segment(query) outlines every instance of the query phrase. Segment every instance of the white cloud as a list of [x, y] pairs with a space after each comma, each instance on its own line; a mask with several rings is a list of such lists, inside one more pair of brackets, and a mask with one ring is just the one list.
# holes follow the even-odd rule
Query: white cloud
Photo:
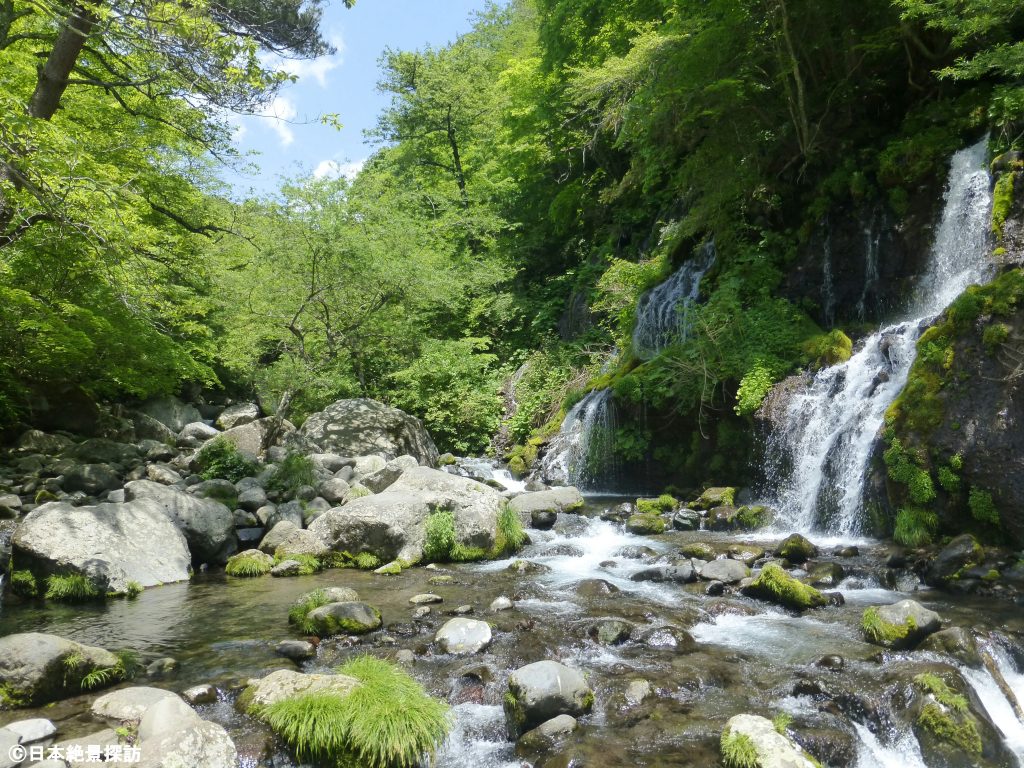
[[293, 143], [295, 137], [289, 121], [294, 120], [297, 114], [296, 104], [290, 98], [283, 96], [275, 96], [259, 113], [261, 118], [278, 136], [282, 146], [286, 147]]
[[359, 174], [365, 165], [366, 159], [348, 162], [341, 162], [334, 160], [324, 160], [319, 163], [313, 171], [313, 175], [315, 179], [334, 178], [345, 178], [351, 181]]
[[313, 60], [307, 60], [289, 59], [277, 56], [266, 56], [263, 60], [266, 65], [285, 72], [296, 77], [301, 81], [305, 79], [314, 79], [321, 88], [326, 88], [328, 84], [328, 75], [334, 70], [342, 66], [344, 62], [343, 56], [345, 48], [344, 41], [340, 35], [336, 33], [330, 36], [330, 43], [335, 47], [336, 52], [329, 56], [322, 56]]

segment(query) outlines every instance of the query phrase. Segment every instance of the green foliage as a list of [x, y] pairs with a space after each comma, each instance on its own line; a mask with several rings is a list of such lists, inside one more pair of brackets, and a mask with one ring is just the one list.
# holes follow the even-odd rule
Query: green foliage
[[259, 556], [249, 553], [239, 553], [229, 558], [225, 567], [225, 573], [229, 576], [241, 578], [247, 578], [263, 576], [269, 573], [273, 566], [273, 559], [268, 556]]
[[979, 522], [990, 525], [997, 526], [1000, 524], [1000, 517], [991, 492], [976, 488], [971, 488], [968, 498], [968, 504], [972, 517]]
[[494, 558], [510, 555], [520, 550], [528, 538], [517, 512], [508, 505], [504, 505], [498, 514], [493, 548], [490, 554]]
[[370, 552], [361, 552], [354, 556], [353, 561], [356, 567], [362, 570], [372, 570], [380, 566], [381, 563], [379, 557]]
[[896, 543], [913, 548], [924, 546], [932, 542], [938, 526], [938, 519], [934, 512], [913, 506], [899, 508], [896, 517], [893, 538]]
[[736, 395], [736, 404], [734, 408], [737, 415], [748, 415], [758, 410], [774, 383], [774, 379], [769, 369], [758, 361], [741, 379]]
[[893, 645], [902, 642], [909, 634], [917, 628], [912, 618], [908, 617], [905, 624], [901, 625], [893, 624], [882, 619], [876, 607], [872, 606], [866, 609], [862, 616], [861, 629], [866, 639], [873, 643], [883, 645]]
[[429, 696], [418, 683], [394, 666], [368, 656], [352, 659], [338, 670], [340, 674], [349, 675], [360, 681], [360, 685], [345, 695], [327, 692], [307, 694], [274, 703], [258, 713], [292, 748], [300, 760], [347, 768], [415, 768], [424, 756], [432, 755], [447, 735], [450, 725], [447, 705]]
[[805, 352], [818, 366], [822, 367], [835, 365], [849, 360], [852, 354], [853, 342], [842, 330], [836, 329], [828, 333], [816, 336], [807, 341], [804, 346]]
[[748, 588], [748, 593], [763, 599], [767, 599], [794, 610], [801, 611], [825, 605], [827, 601], [821, 592], [791, 576], [778, 563], [767, 563]]
[[989, 354], [994, 354], [999, 350], [1000, 346], [1006, 342], [1010, 334], [1010, 328], [1006, 324], [1000, 323], [993, 323], [986, 326], [983, 332], [983, 342]]
[[961, 490], [962, 486], [961, 478], [951, 466], [941, 466], [937, 473], [940, 486], [948, 493], [955, 494]]
[[35, 575], [29, 570], [14, 570], [11, 574], [11, 588], [14, 593], [25, 598], [36, 598], [39, 594], [39, 589]]
[[641, 498], [636, 500], [636, 506], [639, 512], [657, 514], [670, 512], [674, 510], [678, 504], [677, 500], [672, 496], [668, 494], [663, 494], [657, 498], [647, 499]]
[[307, 457], [300, 454], [290, 453], [276, 466], [267, 483], [267, 487], [293, 496], [300, 487], [316, 485], [316, 476], [313, 461]]
[[792, 723], [793, 719], [788, 713], [782, 712], [775, 716], [772, 720], [773, 726], [778, 733], [782, 735], [786, 735], [786, 731]]
[[920, 466], [921, 461], [920, 457], [907, 450], [899, 439], [894, 437], [883, 455], [890, 479], [908, 486], [909, 499], [920, 506], [934, 500], [936, 495], [933, 482], [930, 473]]
[[914, 682], [926, 692], [935, 697], [936, 701], [945, 707], [955, 712], [963, 714], [968, 713], [968, 703], [966, 698], [962, 695], [954, 692], [942, 678], [932, 673], [922, 673], [914, 677]]
[[425, 537], [423, 551], [424, 559], [428, 562], [449, 562], [457, 543], [454, 516], [450, 510], [440, 510], [431, 513], [426, 524]]
[[144, 591], [144, 587], [138, 581], [128, 581], [125, 592], [125, 596], [130, 599], [134, 599], [135, 598]]
[[316, 628], [314, 624], [308, 620], [307, 616], [313, 610], [329, 603], [327, 593], [322, 589], [318, 589], [303, 596], [290, 607], [288, 615], [288, 622], [298, 628], [305, 634], [315, 634]]
[[1002, 239], [1004, 225], [1013, 208], [1015, 182], [1019, 175], [1017, 172], [1008, 172], [1000, 175], [994, 186], [993, 193], [993, 204], [991, 218], [992, 232], [998, 239]]
[[931, 733], [937, 738], [971, 754], [980, 755], [983, 747], [976, 723], [971, 715], [954, 715], [935, 702], [929, 702], [922, 708], [917, 721], [918, 726]]
[[97, 588], [88, 577], [79, 574], [60, 575], [56, 574], [48, 577], [46, 581], [47, 587], [45, 595], [45, 599], [67, 602], [84, 602], [104, 598], [103, 592]]
[[745, 734], [733, 732], [727, 729], [721, 736], [720, 749], [724, 765], [728, 768], [759, 768], [760, 764], [756, 748], [750, 737]]
[[259, 470], [258, 464], [247, 458], [241, 453], [233, 443], [225, 439], [218, 437], [208, 442], [201, 448], [196, 457], [201, 476], [205, 479], [224, 479], [234, 483], [246, 477], [254, 476]]

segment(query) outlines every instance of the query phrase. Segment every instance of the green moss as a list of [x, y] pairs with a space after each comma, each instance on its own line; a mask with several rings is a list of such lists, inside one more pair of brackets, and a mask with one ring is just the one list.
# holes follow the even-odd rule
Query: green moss
[[401, 564], [399, 561], [395, 560], [376, 569], [374, 572], [379, 575], [399, 575], [403, 569]]
[[899, 509], [896, 517], [893, 538], [896, 543], [913, 548], [924, 546], [932, 542], [938, 525], [938, 519], [934, 512], [916, 507], [911, 506]]
[[894, 437], [883, 455], [888, 471], [889, 478], [897, 482], [907, 485], [910, 498], [915, 504], [925, 504], [935, 499], [936, 495], [934, 485], [929, 472], [920, 465], [924, 462], [921, 457], [905, 449], [901, 441]]
[[34, 498], [35, 505], [40, 505], [45, 503], [58, 501], [59, 497], [51, 491], [44, 489], [40, 489], [36, 494]]
[[923, 729], [931, 733], [940, 740], [971, 754], [980, 755], [982, 751], [982, 744], [979, 732], [973, 718], [969, 716], [956, 717], [935, 702], [928, 702], [922, 709], [918, 717], [917, 723]]
[[808, 357], [815, 362], [818, 367], [831, 366], [848, 361], [852, 355], [853, 342], [842, 330], [836, 329], [828, 333], [813, 337], [805, 343], [804, 350]]
[[864, 612], [862, 616], [861, 628], [864, 635], [870, 642], [881, 645], [893, 645], [898, 644], [905, 640], [911, 632], [916, 631], [918, 625], [908, 616], [906, 623], [901, 625], [891, 623], [883, 620], [876, 607], [869, 607]]
[[39, 587], [35, 576], [29, 569], [13, 571], [11, 575], [11, 588], [14, 593], [25, 598], [34, 598], [39, 596]]
[[503, 707], [506, 717], [519, 727], [526, 721], [525, 711], [516, 697], [511, 691], [506, 691], [503, 698]]
[[676, 499], [667, 493], [653, 499], [645, 498], [636, 499], [636, 505], [639, 512], [657, 514], [670, 512], [674, 510], [678, 503]]
[[1005, 343], [1009, 337], [1010, 333], [1010, 329], [1008, 325], [1001, 323], [993, 323], [985, 327], [982, 338], [985, 347], [990, 355], [995, 354], [1001, 345]]
[[754, 506], [744, 506], [739, 508], [736, 517], [736, 521], [739, 527], [745, 530], [756, 530], [764, 527], [771, 522], [771, 511], [765, 506], [756, 505]]
[[998, 238], [1002, 238], [1004, 225], [1013, 207], [1014, 197], [1014, 189], [1017, 172], [1008, 172], [1001, 175], [995, 183], [993, 191], [993, 204], [991, 218], [992, 233]]
[[299, 760], [341, 768], [415, 768], [425, 756], [432, 756], [451, 728], [447, 705], [430, 697], [418, 683], [396, 667], [381, 660], [366, 656], [354, 659], [339, 669], [339, 673], [359, 679], [360, 685], [347, 694], [325, 692], [302, 695], [271, 704], [257, 713], [290, 745]]
[[224, 571], [228, 576], [246, 578], [263, 576], [269, 573], [273, 566], [273, 559], [266, 556], [259, 556], [247, 553], [242, 553], [229, 558]]
[[315, 574], [323, 569], [322, 561], [314, 556], [306, 554], [291, 554], [276, 552], [274, 558], [274, 564], [276, 565], [287, 560], [292, 560], [300, 563], [299, 575], [303, 576]]
[[[362, 622], [334, 615], [321, 616], [315, 623], [307, 617], [303, 623], [303, 628], [308, 627], [314, 628], [309, 633], [323, 636], [346, 635], [360, 635], [368, 633], [375, 628]], [[380, 611], [371, 606], [372, 613], [377, 618], [375, 623], [379, 628], [381, 617]]]
[[30, 692], [18, 688], [8, 683], [0, 683], [0, 709], [10, 709], [23, 708], [31, 705], [31, 696]]
[[490, 555], [494, 559], [510, 555], [520, 550], [527, 540], [527, 535], [518, 514], [506, 503], [498, 513], [493, 549]]
[[972, 517], [979, 522], [990, 525], [999, 526], [1000, 522], [1000, 517], [991, 492], [976, 488], [972, 488], [969, 493], [968, 504]]
[[86, 576], [79, 574], [69, 575], [51, 575], [47, 580], [47, 589], [45, 595], [46, 599], [67, 602], [84, 602], [104, 598], [104, 593], [95, 586]]
[[656, 535], [664, 533], [667, 527], [665, 520], [660, 514], [654, 513], [637, 513], [630, 516], [626, 523], [626, 530], [637, 535]]
[[136, 581], [128, 581], [124, 595], [130, 599], [134, 599], [145, 590], [142, 584]]
[[800, 611], [825, 605], [828, 601], [820, 591], [802, 582], [790, 575], [778, 563], [768, 563], [745, 591], [752, 596], [771, 601], [792, 609]]
[[354, 560], [356, 567], [362, 570], [372, 570], [378, 568], [380, 565], [380, 559], [372, 553], [366, 552], [362, 552], [355, 555]]
[[747, 734], [735, 733], [728, 729], [723, 732], [720, 742], [720, 749], [725, 768], [759, 768], [759, 761], [757, 751], [753, 742]]

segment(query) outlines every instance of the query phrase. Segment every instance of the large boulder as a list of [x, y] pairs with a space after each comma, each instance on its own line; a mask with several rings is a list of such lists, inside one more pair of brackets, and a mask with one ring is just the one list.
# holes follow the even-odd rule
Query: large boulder
[[321, 538], [334, 551], [356, 553], [369, 551], [385, 563], [399, 558], [413, 563], [422, 558], [425, 539], [426, 525], [431, 513], [440, 510], [450, 511], [454, 518], [456, 542], [464, 547], [485, 550], [493, 548], [498, 516], [505, 501], [501, 493], [478, 482], [426, 467], [416, 467], [405, 471], [400, 478], [380, 494], [355, 499], [344, 506], [331, 509], [310, 524], [309, 530]]
[[216, 426], [222, 430], [226, 430], [253, 422], [260, 418], [260, 410], [258, 405], [254, 403], [240, 403], [228, 407], [220, 414], [216, 421]]
[[816, 768], [819, 764], [813, 760], [794, 742], [787, 736], [778, 732], [772, 722], [766, 718], [754, 715], [742, 714], [731, 717], [721, 735], [721, 751], [726, 765], [735, 766], [743, 765], [759, 768]]
[[136, 440], [152, 440], [167, 444], [173, 444], [177, 438], [177, 433], [163, 423], [144, 413], [139, 412], [131, 415]]
[[310, 531], [299, 528], [292, 522], [284, 520], [275, 525], [273, 529], [268, 532], [259, 545], [259, 550], [270, 555], [278, 554], [282, 556], [307, 555], [319, 558], [327, 554], [329, 550], [320, 538]]
[[366, 603], [353, 601], [326, 604], [311, 611], [306, 618], [319, 636], [324, 637], [340, 634], [359, 635], [374, 631], [382, 625], [380, 610]]
[[929, 635], [938, 631], [941, 626], [941, 617], [915, 601], [907, 599], [894, 604], [878, 607], [870, 607], [863, 613], [862, 628], [865, 639], [874, 644], [896, 649], [907, 649], [912, 648]]
[[251, 712], [256, 712], [278, 702], [304, 695], [320, 692], [328, 692], [341, 696], [345, 696], [361, 684], [357, 679], [345, 675], [325, 674], [305, 674], [292, 670], [277, 670], [262, 678], [251, 680], [239, 699], [240, 706]]
[[584, 498], [578, 489], [572, 486], [565, 486], [547, 490], [520, 494], [511, 500], [510, 507], [522, 515], [531, 515], [536, 512], [571, 512], [580, 510], [584, 505]]
[[91, 710], [92, 714], [99, 718], [118, 722], [139, 721], [150, 707], [165, 698], [177, 698], [173, 692], [158, 688], [145, 686], [134, 686], [113, 691], [98, 698], [92, 703]]
[[199, 498], [179, 490], [147, 480], [129, 482], [125, 487], [126, 501], [149, 500], [159, 505], [169, 519], [181, 530], [187, 541], [194, 560], [198, 563], [223, 563], [239, 549], [232, 511], [222, 504], [211, 499]]
[[418, 461], [412, 456], [404, 455], [390, 461], [383, 468], [361, 478], [360, 482], [373, 493], [380, 493], [393, 484], [406, 470], [418, 466]]
[[509, 689], [504, 699], [504, 706], [507, 728], [510, 738], [515, 739], [522, 734], [559, 715], [566, 714], [576, 717], [589, 713], [593, 706], [594, 696], [582, 673], [555, 661], [545, 660], [526, 665], [511, 674], [508, 684]]
[[136, 582], [143, 587], [188, 580], [191, 558], [185, 537], [169, 518], [161, 505], [152, 499], [141, 499], [126, 503], [113, 503], [76, 507], [63, 502], [48, 503], [33, 510], [21, 522], [12, 539], [13, 552], [19, 563], [41, 573], [79, 573], [87, 576], [102, 591], [126, 591], [130, 582]]
[[0, 638], [0, 708], [11, 708], [37, 706], [82, 693], [82, 680], [90, 673], [104, 669], [114, 670], [104, 679], [107, 684], [118, 682], [124, 675], [115, 671], [119, 668], [118, 657], [103, 649], [85, 645], [53, 635], [38, 633], [21, 633]]
[[96, 495], [104, 491], [117, 489], [122, 485], [119, 475], [108, 464], [83, 464], [75, 466], [65, 473], [63, 485], [64, 490], [71, 492], [80, 491], [90, 495]]
[[173, 397], [167, 397], [148, 401], [138, 409], [142, 413], [158, 421], [177, 434], [188, 424], [202, 420], [202, 416], [198, 409], [193, 406]]
[[370, 399], [338, 400], [323, 410], [308, 417], [299, 432], [324, 450], [346, 456], [357, 456], [379, 453], [392, 457], [411, 454], [421, 465], [436, 466], [439, 452], [420, 420], [400, 410]]
[[234, 743], [224, 728], [219, 724], [202, 720], [196, 712], [178, 696], [173, 695], [158, 701], [147, 708], [139, 723], [137, 744], [142, 758], [134, 764], [146, 768], [190, 768], [195, 765], [207, 768], [234, 768], [239, 760]]

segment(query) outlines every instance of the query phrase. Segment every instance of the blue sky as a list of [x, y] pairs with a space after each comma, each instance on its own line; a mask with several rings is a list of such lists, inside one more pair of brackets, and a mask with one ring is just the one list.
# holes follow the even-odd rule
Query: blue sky
[[[454, 40], [458, 35], [470, 29], [472, 12], [483, 9], [485, 0], [360, 0], [348, 11], [339, 0], [333, 0], [325, 10], [322, 30], [339, 51], [336, 55], [312, 61], [285, 61], [282, 67], [299, 77], [297, 83], [286, 85], [272, 103], [266, 105], [263, 116], [234, 117], [236, 147], [243, 153], [259, 152], [249, 160], [260, 168], [258, 174], [225, 173], [225, 178], [233, 187], [236, 195], [274, 192], [282, 178], [305, 174], [353, 174], [373, 149], [364, 139], [363, 130], [372, 127], [388, 99], [375, 90], [379, 78], [378, 59], [385, 48], [416, 49], [429, 45], [438, 47]], [[341, 130], [321, 124], [320, 115], [336, 113], [343, 126]]]

